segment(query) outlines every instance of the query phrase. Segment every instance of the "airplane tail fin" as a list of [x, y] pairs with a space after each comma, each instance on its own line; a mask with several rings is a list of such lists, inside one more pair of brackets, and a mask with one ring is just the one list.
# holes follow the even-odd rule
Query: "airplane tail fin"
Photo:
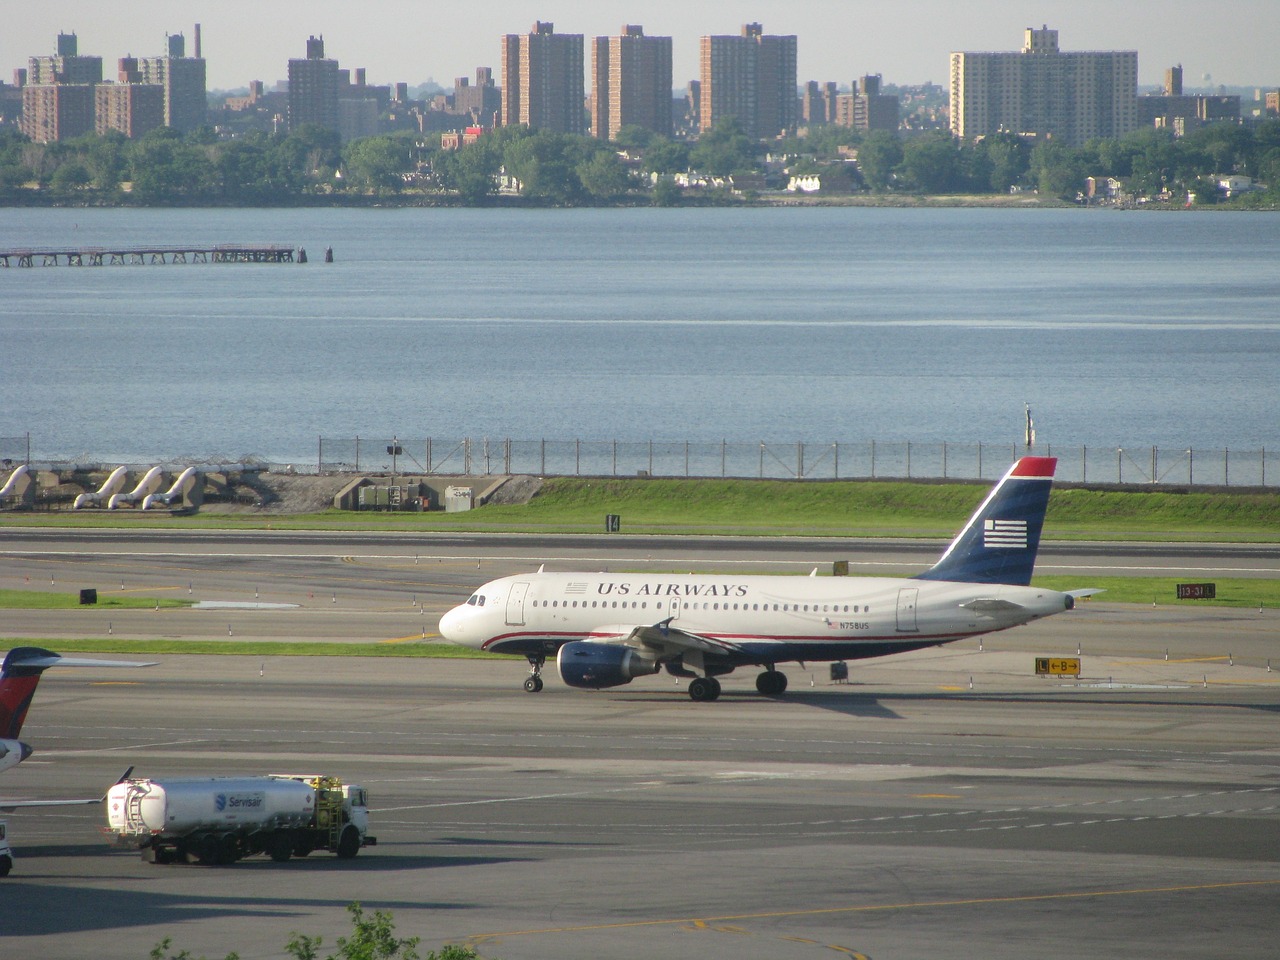
[[50, 658], [57, 659], [57, 655], [50, 651], [34, 647], [19, 647], [9, 651], [0, 668], [0, 738], [17, 740], [41, 674], [50, 663], [43, 662]]
[[1014, 464], [978, 508], [935, 565], [915, 579], [1016, 585], [1029, 585], [1032, 574], [1057, 458], [1045, 457], [1023, 457]]
[[90, 667], [126, 667], [149, 666], [154, 664], [129, 661], [113, 661], [82, 658], [65, 657], [40, 647], [17, 647], [10, 650], [0, 666], [0, 738], [17, 740], [41, 675], [45, 669], [56, 665]]

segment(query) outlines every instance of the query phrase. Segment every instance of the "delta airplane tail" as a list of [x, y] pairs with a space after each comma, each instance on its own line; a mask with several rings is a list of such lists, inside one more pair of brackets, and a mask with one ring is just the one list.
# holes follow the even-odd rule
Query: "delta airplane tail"
[[[33, 752], [31, 747], [18, 739], [42, 672], [51, 666], [118, 667], [152, 666], [148, 663], [63, 657], [51, 651], [37, 647], [18, 647], [10, 650], [0, 665], [0, 771], [6, 771], [27, 759]], [[22, 808], [100, 803], [101, 797], [75, 800], [0, 800], [0, 812]]]
[[41, 675], [44, 670], [52, 666], [119, 667], [150, 666], [152, 663], [145, 663], [64, 657], [46, 649], [35, 647], [17, 647], [9, 651], [0, 667], [0, 739], [16, 740], [20, 733]]
[[1056, 457], [1022, 457], [1009, 469], [933, 567], [912, 579], [1026, 586], [1030, 584], [1056, 464]]
[[0, 738], [17, 740], [41, 674], [45, 665], [36, 666], [37, 658], [57, 657], [49, 651], [31, 647], [12, 649], [5, 658], [0, 674]]

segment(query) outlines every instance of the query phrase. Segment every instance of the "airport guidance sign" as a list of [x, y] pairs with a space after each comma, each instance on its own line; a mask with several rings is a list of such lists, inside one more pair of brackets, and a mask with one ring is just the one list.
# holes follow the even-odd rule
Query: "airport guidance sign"
[[1077, 657], [1046, 657], [1035, 659], [1035, 672], [1037, 676], [1049, 675], [1054, 676], [1072, 676], [1079, 677], [1081, 670], [1081, 659]]

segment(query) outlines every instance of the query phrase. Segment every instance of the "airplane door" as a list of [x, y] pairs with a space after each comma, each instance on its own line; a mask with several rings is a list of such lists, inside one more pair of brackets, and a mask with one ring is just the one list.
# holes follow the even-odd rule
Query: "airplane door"
[[918, 632], [917, 617], [918, 588], [901, 588], [898, 595], [897, 610], [897, 632]]
[[667, 613], [669, 618], [673, 621], [679, 618], [681, 607], [681, 602], [679, 598], [673, 597], [670, 601], [669, 607]]
[[506, 615], [506, 625], [521, 625], [525, 624], [524, 613], [524, 604], [529, 586], [528, 582], [518, 582], [513, 584], [507, 600]]

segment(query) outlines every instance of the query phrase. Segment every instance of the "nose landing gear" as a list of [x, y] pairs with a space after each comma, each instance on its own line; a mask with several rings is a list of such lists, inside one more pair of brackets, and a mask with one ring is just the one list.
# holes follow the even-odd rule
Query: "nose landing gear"
[[540, 693], [543, 689], [544, 683], [540, 675], [543, 666], [545, 662], [545, 656], [538, 655], [528, 657], [530, 668], [530, 675], [524, 682], [524, 688], [527, 693]]

